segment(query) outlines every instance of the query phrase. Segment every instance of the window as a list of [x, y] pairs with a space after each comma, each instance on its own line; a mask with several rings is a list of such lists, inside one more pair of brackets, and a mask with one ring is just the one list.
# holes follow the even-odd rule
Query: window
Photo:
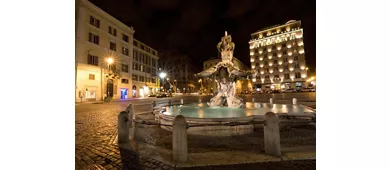
[[128, 65], [124, 64], [122, 64], [122, 72], [128, 72]]
[[145, 47], [142, 43], [141, 45], [141, 49], [144, 50], [145, 50]]
[[89, 33], [89, 42], [95, 43], [95, 44], [99, 45], [99, 36], [91, 33]]
[[127, 55], [128, 57], [129, 53], [129, 49], [125, 47], [122, 47], [122, 54]]
[[254, 53], [257, 54], [258, 53], [258, 49], [255, 49]]
[[124, 84], [128, 84], [129, 83], [128, 79], [121, 79], [121, 82]]
[[284, 58], [283, 61], [286, 62], [288, 61], [287, 58]]
[[93, 74], [89, 74], [89, 80], [95, 80], [95, 75]]
[[88, 64], [98, 66], [98, 56], [88, 55]]
[[259, 63], [256, 63], [255, 66], [259, 66]]
[[135, 41], [133, 41], [133, 45], [136, 46], [138, 46], [138, 43]]
[[277, 55], [275, 51], [273, 54], [273, 56], [275, 56], [276, 58]]
[[269, 70], [270, 69], [266, 68], [266, 72], [269, 72]]
[[299, 64], [297, 63], [295, 63], [295, 68], [299, 68]]
[[274, 60], [273, 63], [276, 64], [277, 64], [277, 60]]
[[282, 48], [286, 48], [286, 43], [283, 43], [282, 46]]
[[132, 75], [132, 80], [134, 81], [138, 81], [138, 76], [136, 75]]
[[138, 63], [133, 62], [133, 70], [138, 70]]
[[266, 52], [267, 50], [267, 48], [265, 48], [264, 47], [263, 52]]
[[118, 35], [115, 33], [117, 33], [115, 28], [112, 28], [110, 25], [109, 28], [109, 34], [113, 35], [114, 36]]
[[[155, 67], [156, 67], [156, 59], [152, 59], [152, 66]], [[207, 67], [207, 66], [206, 65], [206, 67]]]
[[283, 67], [285, 68], [283, 69], [288, 70], [288, 66], [287, 65]]
[[140, 53], [140, 57], [139, 61], [142, 63], [144, 63], [144, 54], [142, 53]]
[[133, 53], [133, 61], [138, 61], [138, 51], [134, 50]]
[[284, 74], [284, 79], [290, 79], [290, 78], [289, 74]]
[[127, 35], [123, 34], [122, 35], [122, 40], [126, 42], [129, 42], [129, 37]]
[[152, 53], [154, 55], [156, 55], [156, 51], [153, 50]]
[[294, 60], [298, 60], [298, 56], [294, 56]]
[[110, 42], [110, 50], [116, 51], [116, 43], [112, 42]]
[[139, 66], [139, 71], [143, 72], [144, 71], [144, 67], [141, 63]]
[[287, 53], [287, 51], [285, 49], [283, 52], [283, 55], [286, 55]]
[[273, 48], [271, 49], [276, 50], [276, 46], [275, 45], [271, 47]]
[[274, 80], [278, 80], [279, 79], [279, 75], [274, 75]]
[[296, 72], [298, 73], [295, 73], [295, 78], [301, 78], [301, 76], [300, 72]]
[[156, 83], [156, 79], [154, 78], [152, 78], [152, 83]]
[[98, 28], [100, 28], [100, 20], [97, 19], [92, 16], [90, 16], [90, 24]]
[[139, 81], [144, 82], [145, 81], [144, 76], [139, 76]]
[[264, 77], [266, 78], [264, 79], [269, 79], [269, 75], [268, 75]]

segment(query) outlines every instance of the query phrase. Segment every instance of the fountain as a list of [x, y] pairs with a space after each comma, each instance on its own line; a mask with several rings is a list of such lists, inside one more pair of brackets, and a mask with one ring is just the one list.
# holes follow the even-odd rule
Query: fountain
[[[272, 112], [280, 116], [288, 116], [313, 117], [314, 111], [309, 108], [302, 105], [292, 104], [279, 104], [267, 103], [245, 102], [239, 97], [236, 94], [235, 84], [238, 79], [246, 79], [249, 77], [255, 77], [256, 73], [249, 70], [240, 70], [232, 61], [235, 44], [232, 42], [232, 38], [225, 30], [225, 35], [218, 44], [217, 48], [221, 54], [221, 62], [214, 66], [195, 75], [196, 77], [213, 79], [217, 83], [218, 89], [217, 94], [210, 99], [210, 102], [204, 103], [183, 104], [181, 101], [180, 104], [165, 106], [159, 113], [159, 121], [164, 124], [171, 124], [175, 116], [179, 115], [183, 115], [189, 125], [202, 125], [196, 127], [192, 127], [187, 130], [189, 134], [220, 136], [226, 136], [244, 134], [252, 132], [255, 126], [249, 123], [247, 125], [229, 126], [222, 125], [218, 126], [220, 124], [232, 122], [241, 122], [260, 121], [264, 120], [265, 113]], [[170, 126], [162, 126], [163, 129], [171, 130]], [[211, 126], [203, 126], [206, 124]]]

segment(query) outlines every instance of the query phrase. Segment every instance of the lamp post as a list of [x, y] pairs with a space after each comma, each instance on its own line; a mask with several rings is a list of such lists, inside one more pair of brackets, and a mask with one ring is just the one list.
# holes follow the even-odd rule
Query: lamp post
[[[104, 79], [103, 74], [103, 67], [101, 67], [101, 91], [102, 101], [104, 101], [103, 92], [104, 94], [103, 88], [104, 84], [103, 86]], [[111, 57], [108, 58], [104, 61], [106, 62], [108, 66], [108, 70], [110, 71], [110, 65], [114, 63], [114, 59]], [[108, 91], [108, 85], [107, 87], [107, 93]]]
[[164, 72], [160, 72], [159, 75], [159, 76], [162, 80], [162, 84], [164, 90], [165, 89], [164, 86], [164, 78], [168, 75]]

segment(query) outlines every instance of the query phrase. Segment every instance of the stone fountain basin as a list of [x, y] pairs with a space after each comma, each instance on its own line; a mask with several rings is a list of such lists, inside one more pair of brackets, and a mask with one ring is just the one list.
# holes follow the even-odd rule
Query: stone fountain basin
[[[259, 121], [264, 120], [265, 113], [269, 112], [273, 112], [281, 118], [291, 116], [306, 119], [310, 119], [314, 117], [315, 111], [303, 105], [281, 104], [257, 103], [247, 102], [244, 108], [211, 107], [210, 107], [205, 103], [192, 103], [190, 104], [165, 106], [159, 113], [159, 121], [163, 124], [167, 124], [171, 125], [176, 115], [183, 115], [189, 125], [204, 124], [215, 124], [233, 122], [240, 122]], [[187, 129], [187, 134], [218, 136], [228, 136], [241, 135], [253, 132], [254, 128], [262, 125], [256, 125], [250, 124], [252, 125], [224, 126], [225, 125], [217, 126], [209, 126], [191, 127]], [[171, 131], [173, 129], [169, 126], [160, 126], [164, 129]]]

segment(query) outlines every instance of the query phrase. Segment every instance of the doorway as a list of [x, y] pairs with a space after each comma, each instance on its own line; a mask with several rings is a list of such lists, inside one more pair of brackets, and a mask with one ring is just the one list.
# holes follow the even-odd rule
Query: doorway
[[127, 99], [128, 97], [128, 89], [126, 88], [122, 88], [121, 91], [121, 99]]
[[113, 97], [113, 80], [111, 79], [110, 78], [107, 82], [107, 96], [109, 97]]

